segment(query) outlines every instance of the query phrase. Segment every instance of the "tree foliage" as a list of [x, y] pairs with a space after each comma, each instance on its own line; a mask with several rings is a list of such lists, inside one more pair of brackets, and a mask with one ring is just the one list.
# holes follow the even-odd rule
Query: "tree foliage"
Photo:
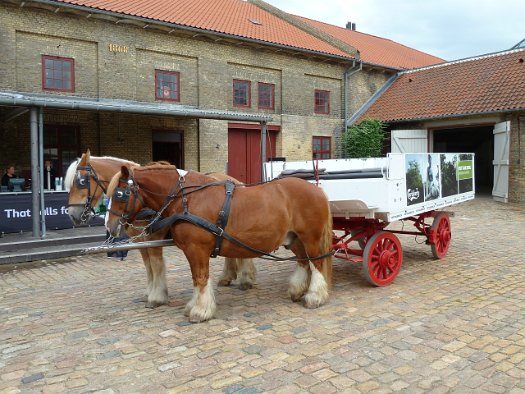
[[367, 119], [362, 122], [347, 129], [343, 136], [343, 146], [345, 157], [352, 158], [380, 157], [382, 153], [383, 144], [385, 137], [385, 125], [382, 121], [373, 119]]

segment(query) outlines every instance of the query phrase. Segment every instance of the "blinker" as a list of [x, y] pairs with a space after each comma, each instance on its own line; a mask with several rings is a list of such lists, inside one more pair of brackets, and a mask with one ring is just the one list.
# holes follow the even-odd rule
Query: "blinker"
[[84, 189], [88, 188], [89, 184], [89, 175], [81, 175], [83, 176], [78, 176], [76, 179], [76, 186], [80, 189]]
[[119, 202], [127, 202], [129, 198], [130, 192], [130, 190], [129, 189], [119, 188], [115, 188], [115, 190], [113, 196], [113, 200]]

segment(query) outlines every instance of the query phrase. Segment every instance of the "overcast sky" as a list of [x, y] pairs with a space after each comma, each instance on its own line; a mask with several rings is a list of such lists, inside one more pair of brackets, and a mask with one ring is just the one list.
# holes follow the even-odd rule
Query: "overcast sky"
[[287, 12], [339, 26], [344, 27], [348, 21], [356, 22], [356, 30], [389, 39], [405, 45], [448, 60], [454, 60], [509, 49], [525, 38], [525, 0], [349, 0], [265, 0], [269, 3]]

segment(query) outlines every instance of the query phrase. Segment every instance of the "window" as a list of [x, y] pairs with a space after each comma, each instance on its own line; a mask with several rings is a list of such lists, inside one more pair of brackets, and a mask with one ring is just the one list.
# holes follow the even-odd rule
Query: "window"
[[250, 81], [240, 80], [233, 80], [233, 105], [239, 107], [250, 107], [251, 86]]
[[314, 108], [314, 112], [317, 114], [329, 114], [330, 110], [330, 93], [329, 91], [319, 90], [315, 90]]
[[42, 58], [42, 80], [43, 90], [63, 91], [68, 92], [74, 92], [74, 59], [49, 56], [43, 55]]
[[155, 70], [155, 98], [158, 100], [174, 101], [179, 102], [180, 100], [180, 73], [178, 72], [169, 71]]
[[331, 159], [331, 137], [314, 136], [312, 142], [312, 151], [314, 159]]
[[274, 107], [275, 85], [271, 84], [264, 83], [258, 82], [258, 109], [269, 109], [273, 111]]

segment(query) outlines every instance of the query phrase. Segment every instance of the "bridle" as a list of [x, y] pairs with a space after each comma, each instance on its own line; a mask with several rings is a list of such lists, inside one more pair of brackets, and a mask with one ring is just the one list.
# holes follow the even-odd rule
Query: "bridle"
[[[120, 213], [111, 209], [111, 206], [106, 210], [110, 213], [118, 217], [119, 217], [117, 233], [120, 233], [121, 227], [130, 224], [129, 220], [130, 218], [130, 212], [135, 212], [135, 206], [139, 200], [143, 207], [145, 206], [144, 202], [138, 191], [139, 187], [134, 180], [131, 174], [127, 180], [120, 178], [117, 187], [115, 187], [113, 195], [111, 198], [111, 202], [120, 202], [126, 204], [124, 210]], [[133, 193], [134, 198], [131, 207], [130, 205], [130, 197]], [[118, 187], [122, 182], [126, 184], [126, 188]]]
[[[85, 202], [83, 203], [68, 204], [68, 208], [74, 206], [83, 206], [83, 211], [80, 217], [81, 224], [86, 223], [90, 217], [96, 215], [95, 211], [92, 207], [91, 204], [96, 193], [99, 187], [101, 188], [104, 193], [106, 193], [106, 188], [103, 183], [107, 181], [102, 181], [98, 176], [95, 170], [89, 163], [85, 166], [77, 166], [76, 171], [75, 181], [75, 186], [79, 189], [87, 189], [88, 195]], [[95, 180], [96, 186], [95, 190], [91, 194], [91, 179]], [[80, 174], [80, 171], [85, 171], [88, 173], [84, 175]]]

